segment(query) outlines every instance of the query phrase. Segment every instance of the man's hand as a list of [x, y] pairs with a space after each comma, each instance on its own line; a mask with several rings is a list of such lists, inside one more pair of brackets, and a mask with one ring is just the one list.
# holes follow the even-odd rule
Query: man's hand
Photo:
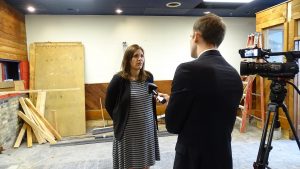
[[166, 100], [166, 104], [168, 104], [170, 96], [167, 94], [161, 93], [157, 93], [159, 94], [157, 95], [162, 97]]

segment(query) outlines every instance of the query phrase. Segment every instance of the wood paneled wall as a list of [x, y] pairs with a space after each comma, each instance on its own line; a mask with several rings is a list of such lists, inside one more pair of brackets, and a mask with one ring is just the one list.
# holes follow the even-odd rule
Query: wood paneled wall
[[[284, 45], [283, 47], [284, 51], [290, 51], [294, 49], [294, 40], [295, 34], [296, 24], [292, 21], [294, 17], [300, 17], [299, 10], [300, 12], [300, 6], [299, 8], [300, 0], [292, 0], [294, 1], [288, 1], [267, 9], [257, 13], [256, 16], [256, 31], [263, 33], [264, 30], [272, 27], [282, 25], [284, 30]], [[287, 95], [285, 99], [285, 102], [288, 108], [291, 119], [294, 121], [294, 102], [293, 104], [294, 96], [294, 91], [293, 87], [287, 84], [287, 88], [288, 90]], [[270, 87], [271, 81], [264, 77], [264, 95], [265, 107], [269, 103], [269, 99]], [[289, 131], [290, 129], [287, 119], [281, 109], [279, 115], [282, 128]], [[256, 88], [259, 92], [259, 87], [260, 79], [256, 83]], [[287, 11], [289, 10], [288, 6], [292, 3], [292, 11]], [[258, 98], [256, 102], [256, 107], [260, 106]], [[288, 137], [292, 136], [290, 131], [289, 133]], [[291, 16], [291, 18], [287, 17]], [[293, 80], [290, 81], [293, 82]]]
[[[93, 120], [102, 119], [102, 114], [100, 110], [100, 99], [101, 97], [101, 102], [104, 114], [104, 119], [110, 119], [110, 117], [107, 112], [104, 106], [105, 100], [106, 91], [108, 86], [108, 83], [98, 83], [94, 84], [85, 84], [85, 98], [86, 116], [86, 120]], [[162, 93], [165, 93], [170, 94], [171, 90], [171, 85], [172, 81], [170, 80], [164, 80], [160, 81], [155, 81], [155, 83], [158, 87], [158, 91]], [[164, 113], [166, 106], [162, 104], [157, 104], [157, 115], [164, 114]]]
[[[263, 31], [266, 29], [276, 26], [283, 25], [284, 29], [285, 30], [287, 30], [288, 26], [287, 21], [287, 3], [282, 3], [282, 4], [275, 6], [259, 12], [256, 15], [256, 31], [259, 32], [264, 33]], [[270, 87], [271, 81], [266, 78], [256, 78], [256, 93], [261, 94], [262, 94], [264, 99], [262, 103], [259, 97], [256, 98], [255, 103], [255, 114], [256, 116], [261, 118], [262, 120], [262, 127], [261, 125], [262, 128], [264, 123], [265, 117], [265, 115], [263, 116], [260, 114], [266, 114], [261, 112], [266, 112], [269, 101]], [[287, 36], [287, 32], [288, 31], [284, 31], [284, 51], [287, 51], [287, 44], [288, 40]], [[285, 124], [287, 120], [286, 119], [282, 113], [281, 112], [280, 121], [281, 121]], [[263, 90], [265, 91], [260, 91], [260, 86], [263, 85]], [[261, 104], [264, 104], [263, 105], [263, 110], [259, 108], [261, 108]], [[286, 125], [283, 125], [283, 128], [287, 129]]]
[[27, 51], [26, 38], [25, 23], [25, 19], [24, 15], [19, 12], [12, 7], [7, 4], [4, 0], [0, 0], [0, 59], [19, 60], [27, 60]]

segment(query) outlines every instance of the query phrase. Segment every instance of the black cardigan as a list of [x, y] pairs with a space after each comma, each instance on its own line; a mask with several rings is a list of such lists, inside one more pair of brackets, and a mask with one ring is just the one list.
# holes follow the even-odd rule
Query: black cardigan
[[[130, 82], [129, 80], [122, 77], [118, 74], [115, 74], [109, 84], [107, 90], [105, 103], [105, 107], [106, 109], [113, 121], [114, 131], [114, 135], [117, 140], [121, 140], [127, 121], [128, 117], [130, 102]], [[153, 105], [153, 115], [155, 120], [156, 118], [156, 124], [154, 124], [154, 127], [157, 128], [156, 103], [155, 98], [152, 99]], [[149, 72], [148, 71], [149, 77], [146, 81], [146, 82], [151, 83], [153, 83], [153, 75]]]

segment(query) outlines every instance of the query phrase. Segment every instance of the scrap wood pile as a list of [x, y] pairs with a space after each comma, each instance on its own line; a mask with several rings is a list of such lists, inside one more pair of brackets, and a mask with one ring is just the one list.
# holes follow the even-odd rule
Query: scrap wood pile
[[41, 114], [29, 99], [21, 97], [19, 100], [21, 105], [24, 112], [20, 111], [19, 110], [18, 115], [24, 122], [24, 123], [20, 131], [15, 143], [14, 148], [18, 148], [19, 147], [26, 132], [27, 136], [27, 147], [32, 147], [32, 141], [34, 136], [39, 144], [42, 144], [48, 142], [51, 144], [55, 144], [56, 140], [60, 140], [61, 138], [60, 134], [55, 130], [52, 126]]

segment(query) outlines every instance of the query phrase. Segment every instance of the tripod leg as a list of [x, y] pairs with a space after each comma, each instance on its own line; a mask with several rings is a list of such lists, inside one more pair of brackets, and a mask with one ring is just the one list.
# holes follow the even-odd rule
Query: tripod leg
[[265, 152], [265, 142], [267, 134], [268, 128], [268, 122], [269, 124], [271, 110], [270, 109], [268, 105], [268, 109], [265, 124], [264, 122], [264, 127], [262, 133], [260, 144], [260, 145], [256, 161], [253, 165], [254, 169], [264, 169], [261, 165], [263, 161], [263, 159]]
[[288, 112], [287, 108], [285, 104], [281, 104], [283, 105], [281, 106], [288, 120], [289, 124], [291, 128], [296, 141], [299, 149], [300, 151], [300, 144], [299, 139], [296, 133], [296, 131], [294, 127]]
[[272, 146], [271, 145], [274, 131], [276, 120], [277, 122], [279, 114], [278, 111], [278, 107], [277, 105], [273, 105], [275, 106], [274, 109], [275, 109], [274, 111], [274, 115], [272, 121], [271, 126], [268, 137], [268, 140], [265, 146], [265, 152], [263, 160], [263, 164], [264, 166], [268, 165], [268, 160], [270, 151], [272, 150]]
[[[253, 165], [254, 169], [265, 169], [266, 165], [264, 162], [265, 160], [265, 156], [267, 150], [269, 152], [266, 154], [269, 154], [270, 148], [265, 146], [266, 139], [270, 117], [271, 112], [276, 112], [277, 108], [278, 110], [278, 105], [274, 103], [269, 103], [268, 106], [266, 120], [264, 124], [264, 126], [260, 143], [260, 145], [256, 161]], [[273, 120], [272, 127], [274, 122], [275, 117]]]

